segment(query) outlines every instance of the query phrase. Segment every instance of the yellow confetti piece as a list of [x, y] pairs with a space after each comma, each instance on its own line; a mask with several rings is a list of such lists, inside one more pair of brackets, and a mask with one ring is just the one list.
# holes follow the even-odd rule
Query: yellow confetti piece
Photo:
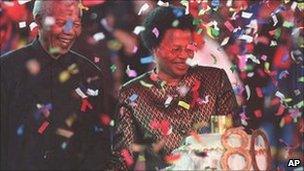
[[89, 8], [85, 6], [81, 3], [79, 3], [78, 6], [79, 9], [88, 11], [89, 9]]
[[179, 101], [178, 104], [180, 106], [188, 110], [190, 109], [190, 105], [187, 103], [183, 101]]
[[146, 83], [145, 81], [141, 80], [140, 83], [142, 86], [149, 88], [153, 87], [153, 84]]
[[67, 81], [70, 77], [70, 73], [68, 71], [64, 71], [60, 73], [59, 77], [59, 81], [62, 83]]

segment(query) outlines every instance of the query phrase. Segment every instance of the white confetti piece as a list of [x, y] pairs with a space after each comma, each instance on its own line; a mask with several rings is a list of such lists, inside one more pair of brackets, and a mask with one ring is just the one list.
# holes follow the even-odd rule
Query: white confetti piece
[[295, 10], [297, 6], [297, 2], [294, 1], [291, 6], [292, 11], [296, 11]]
[[153, 33], [156, 37], [157, 39], [159, 35], [159, 32], [157, 28], [155, 26], [152, 31]]
[[25, 28], [26, 26], [26, 22], [24, 21], [20, 22], [19, 23], [19, 28]]
[[96, 63], [100, 62], [100, 58], [98, 57], [94, 57], [94, 62]]
[[145, 27], [141, 26], [136, 26], [133, 31], [134, 34], [139, 35], [139, 33], [145, 30]]
[[231, 7], [232, 5], [232, 0], [227, 0], [226, 5], [227, 7]]
[[99, 94], [99, 90], [97, 89], [95, 90], [88, 88], [86, 93], [90, 96], [97, 96]]
[[275, 96], [279, 97], [281, 100], [285, 99], [285, 95], [283, 94], [279, 91], [278, 90], [275, 94]]
[[223, 38], [225, 39], [222, 41], [220, 46], [225, 46], [228, 42], [230, 38], [229, 37], [225, 37], [227, 38]]
[[252, 17], [253, 13], [246, 12], [242, 12], [241, 17], [248, 19]]
[[189, 92], [190, 88], [187, 86], [184, 85], [177, 88], [177, 90], [178, 92], [181, 97], [185, 97], [188, 92]]
[[271, 48], [273, 46], [277, 46], [277, 42], [273, 40], [272, 40], [270, 44]]
[[157, 3], [158, 6], [168, 7], [169, 6], [169, 2], [164, 3], [163, 1], [159, 0]]
[[38, 26], [36, 22], [32, 22], [29, 26], [31, 31], [34, 31], [32, 30]]
[[264, 62], [265, 61], [267, 60], [267, 56], [266, 55], [262, 55], [261, 58]]
[[55, 24], [55, 19], [53, 17], [49, 16], [47, 16], [46, 18], [45, 16], [44, 25], [47, 26], [53, 26], [51, 25]]
[[247, 96], [246, 100], [249, 100], [251, 95], [251, 93], [250, 89], [248, 85], [245, 85], [245, 88]]
[[244, 34], [240, 36], [239, 35], [238, 39], [244, 40], [247, 42], [245, 43], [249, 43], [253, 42], [253, 37], [248, 35], [244, 35]]
[[66, 129], [58, 128], [56, 132], [57, 135], [60, 135], [67, 138], [71, 138], [74, 134], [74, 132], [67, 130]]
[[95, 33], [93, 36], [93, 39], [97, 42], [104, 39], [105, 37], [104, 33], [102, 32], [97, 32], [99, 33]]
[[140, 80], [140, 84], [145, 87], [149, 88], [153, 87], [153, 84], [151, 84], [147, 83], [142, 80]]
[[260, 64], [259, 58], [258, 60], [254, 55], [250, 54], [247, 54], [245, 55], [247, 59], [251, 59], [254, 63]]
[[165, 104], [165, 108], [167, 108], [171, 103], [173, 99], [173, 97], [172, 96], [168, 96], [168, 98], [166, 100], [164, 106]]
[[190, 14], [189, 13], [189, 2], [186, 0], [182, 0], [180, 3], [184, 6], [186, 7], [185, 14], [186, 15]]
[[82, 98], [85, 99], [83, 98], [87, 98], [87, 97], [82, 91], [79, 87], [75, 89], [76, 93]]
[[209, 102], [209, 95], [206, 95], [204, 99], [199, 102], [199, 104], [203, 104], [201, 103], [206, 104]]
[[199, 65], [198, 64], [198, 60], [193, 59], [189, 58], [186, 59], [186, 64], [192, 67]]
[[18, 4], [22, 5], [31, 1], [32, 0], [18, 0]]
[[140, 9], [138, 13], [138, 15], [141, 15], [144, 11], [148, 10], [149, 6], [146, 2]]
[[273, 26], [275, 26], [278, 22], [277, 16], [274, 14], [270, 16], [272, 17], [274, 23]]

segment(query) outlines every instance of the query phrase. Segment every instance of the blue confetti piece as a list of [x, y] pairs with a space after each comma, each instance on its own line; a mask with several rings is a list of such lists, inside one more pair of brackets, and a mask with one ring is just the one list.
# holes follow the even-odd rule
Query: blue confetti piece
[[64, 32], [66, 33], [70, 32], [70, 31], [73, 27], [73, 20], [72, 19], [68, 19], [64, 27]]
[[281, 59], [281, 60], [283, 63], [287, 61], [289, 57], [289, 54], [284, 55]]
[[143, 64], [147, 64], [152, 63], [154, 59], [153, 56], [146, 56], [148, 57], [144, 57], [140, 59], [140, 63]]
[[280, 81], [283, 77], [285, 77], [290, 73], [286, 70], [282, 71], [279, 75], [279, 77]]
[[95, 125], [94, 127], [94, 131], [97, 133], [99, 133], [103, 131], [103, 130], [104, 129], [99, 126]]
[[219, 0], [212, 0], [211, 2], [211, 6], [214, 7], [218, 7], [220, 4]]
[[20, 125], [17, 129], [17, 135], [19, 136], [23, 135], [24, 131], [24, 124]]
[[178, 8], [174, 8], [173, 11], [174, 15], [178, 18], [182, 16], [183, 16], [184, 12], [183, 10]]
[[132, 103], [133, 102], [138, 98], [138, 95], [137, 94], [133, 94], [133, 95], [129, 97], [129, 99]]

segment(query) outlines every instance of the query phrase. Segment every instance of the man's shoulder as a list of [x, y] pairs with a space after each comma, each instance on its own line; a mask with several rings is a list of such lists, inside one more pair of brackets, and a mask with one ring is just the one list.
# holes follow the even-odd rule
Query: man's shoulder
[[21, 61], [23, 61], [24, 58], [26, 58], [29, 52], [29, 51], [31, 44], [29, 44], [21, 48], [14, 50], [8, 52], [3, 54], [3, 56], [2, 54], [0, 58], [1, 62], [1, 65], [7, 62], [10, 62], [11, 61], [15, 63]]
[[76, 58], [77, 61], [82, 65], [84, 65], [88, 67], [93, 70], [95, 70], [99, 72], [101, 72], [101, 69], [95, 64], [93, 62], [83, 55], [79, 53], [72, 50], [68, 51], [71, 53], [74, 58]]

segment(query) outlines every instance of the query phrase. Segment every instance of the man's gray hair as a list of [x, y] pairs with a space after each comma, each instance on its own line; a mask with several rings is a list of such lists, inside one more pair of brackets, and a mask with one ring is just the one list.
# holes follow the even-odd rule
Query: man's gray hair
[[[33, 13], [34, 18], [38, 15], [43, 16], [47, 16], [51, 14], [53, 9], [53, 3], [58, 3], [62, 2], [66, 4], [66, 5], [70, 5], [74, 3], [81, 3], [81, 0], [49, 0], [36, 0], [34, 4]], [[82, 16], [82, 10], [80, 10], [80, 16]]]

